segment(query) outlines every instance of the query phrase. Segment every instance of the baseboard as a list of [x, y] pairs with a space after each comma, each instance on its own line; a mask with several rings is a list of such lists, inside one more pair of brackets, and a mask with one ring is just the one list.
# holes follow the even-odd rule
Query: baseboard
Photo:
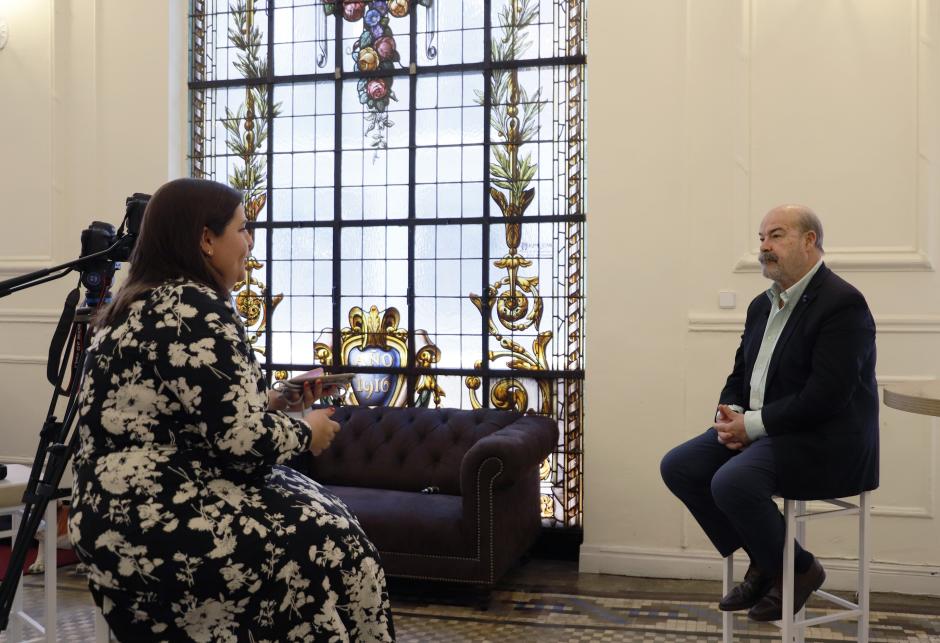
[[[581, 545], [578, 570], [583, 573], [600, 573], [642, 577], [711, 580], [721, 580], [722, 560], [715, 552], [703, 551], [687, 551], [683, 552], [627, 547], [596, 545]], [[871, 590], [877, 592], [892, 592], [921, 595], [940, 596], [940, 567], [929, 565], [915, 565], [876, 561], [871, 563]], [[854, 590], [857, 582], [856, 561], [849, 559], [828, 559], [820, 557], [827, 574], [826, 588], [840, 590]], [[736, 556], [736, 576], [741, 577], [746, 567], [746, 558]]]
[[18, 456], [4, 455], [0, 455], [0, 462], [7, 464], [22, 464], [31, 467], [35, 461], [31, 458]]

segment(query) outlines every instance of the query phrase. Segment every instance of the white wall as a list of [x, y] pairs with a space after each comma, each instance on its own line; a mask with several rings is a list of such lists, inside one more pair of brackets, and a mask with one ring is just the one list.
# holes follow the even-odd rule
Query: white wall
[[[879, 325], [879, 375], [881, 382], [937, 377], [940, 370], [940, 306], [937, 247], [940, 138], [940, 0], [593, 0], [589, 13], [589, 288], [584, 570], [657, 576], [718, 578], [718, 559], [699, 530], [659, 481], [658, 460], [668, 448], [706, 427], [728, 368], [749, 299], [766, 285], [754, 263], [757, 225], [765, 210], [782, 201], [802, 201], [818, 209], [827, 227], [828, 263], [866, 293]], [[0, 16], [10, 24], [10, 43], [0, 54], [0, 279], [77, 257], [80, 231], [92, 220], [120, 221], [124, 197], [185, 173], [186, 124], [184, 0], [0, 0]], [[940, 426], [928, 418], [882, 409], [883, 483], [875, 498], [875, 588], [940, 594], [940, 533], [936, 470], [940, 457]], [[0, 461], [31, 460], [50, 391], [43, 377], [46, 349], [68, 285], [60, 281], [0, 300], [0, 400], [4, 413]], [[853, 557], [851, 524], [811, 530], [811, 548], [822, 556], [835, 582], [847, 584], [841, 559]], [[737, 292], [738, 309], [722, 312], [716, 305], [720, 289]]]
[[[0, 53], [0, 191], [0, 280], [78, 258], [81, 232], [93, 219], [118, 224], [124, 215], [124, 198], [135, 191], [149, 192], [168, 179], [185, 173], [186, 108], [185, 31], [186, 3], [181, 0], [151, 2], [147, 0], [0, 0], [0, 16], [9, 26], [9, 43]], [[0, 299], [0, 406], [3, 410], [0, 462], [32, 461], [51, 392], [44, 373], [48, 346], [68, 290], [78, 281], [72, 276]]]
[[[591, 294], [588, 311], [585, 538], [581, 551], [581, 570], [654, 576], [719, 578], [719, 559], [698, 526], [663, 486], [657, 468], [663, 452], [707, 427], [741, 332], [747, 302], [768, 284], [756, 270], [756, 231], [763, 213], [780, 202], [805, 202], [821, 214], [826, 231], [827, 264], [865, 292], [878, 323], [879, 383], [936, 378], [940, 370], [940, 289], [936, 233], [940, 215], [940, 99], [940, 1], [864, 0], [635, 0], [591, 3], [589, 14], [589, 203], [588, 250]], [[940, 520], [936, 490], [940, 432], [937, 420], [882, 408], [882, 485], [874, 496], [874, 589], [940, 594]], [[850, 586], [846, 560], [854, 557], [855, 521], [810, 526], [809, 548], [822, 557], [834, 586]], [[736, 292], [737, 309], [719, 310], [718, 292]]]

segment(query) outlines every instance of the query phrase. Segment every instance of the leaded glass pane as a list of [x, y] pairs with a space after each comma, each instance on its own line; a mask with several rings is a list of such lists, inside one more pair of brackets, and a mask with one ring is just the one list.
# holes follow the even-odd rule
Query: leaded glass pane
[[[193, 175], [223, 180], [242, 190], [255, 237], [248, 282], [237, 287], [236, 302], [270, 376], [286, 377], [317, 364], [358, 373], [343, 404], [438, 405], [461, 408], [485, 406], [536, 412], [556, 417], [562, 430], [557, 450], [541, 467], [543, 517], [549, 525], [578, 526], [580, 518], [583, 374], [584, 76], [584, 3], [561, 0], [358, 0], [340, 3], [317, 0], [191, 0], [191, 151]], [[363, 343], [363, 328], [383, 329]]]

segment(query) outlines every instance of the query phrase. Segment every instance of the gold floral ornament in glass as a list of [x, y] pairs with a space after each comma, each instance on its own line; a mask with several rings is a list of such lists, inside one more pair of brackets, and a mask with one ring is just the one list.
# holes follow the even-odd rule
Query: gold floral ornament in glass
[[[255, 222], [266, 205], [267, 173], [266, 157], [267, 123], [279, 114], [279, 104], [269, 105], [266, 91], [262, 85], [251, 85], [245, 88], [245, 101], [234, 112], [226, 105], [223, 123], [226, 133], [226, 147], [240, 162], [235, 165], [228, 181], [233, 187], [242, 191], [246, 216], [251, 223]], [[247, 79], [267, 78], [267, 58], [261, 54], [265, 50], [261, 33], [256, 24], [256, 12], [254, 0], [239, 0], [231, 6], [233, 26], [228, 29], [228, 40], [236, 52], [235, 68]], [[256, 352], [264, 354], [265, 349], [258, 345], [274, 311], [283, 298], [282, 294], [272, 296], [270, 304], [266, 304], [267, 286], [253, 275], [264, 266], [253, 256], [249, 256], [246, 262], [246, 279], [237, 283], [234, 289], [236, 310], [242, 318], [248, 331], [248, 340]]]
[[[535, 198], [536, 189], [529, 186], [538, 171], [530, 153], [521, 153], [521, 148], [538, 134], [538, 119], [543, 106], [540, 88], [531, 95], [519, 84], [518, 69], [496, 68], [492, 72], [490, 125], [503, 142], [492, 145], [493, 160], [489, 169], [491, 185], [490, 195], [504, 217], [507, 255], [492, 262], [496, 268], [506, 271], [506, 275], [486, 288], [486, 298], [473, 293], [468, 296], [480, 313], [487, 317], [489, 335], [498, 342], [499, 350], [489, 350], [488, 357], [491, 362], [504, 360], [509, 369], [531, 372], [549, 370], [547, 348], [553, 337], [553, 331], [538, 332], [529, 350], [502, 333], [501, 328], [514, 333], [540, 327], [544, 303], [538, 289], [539, 277], [520, 275], [520, 270], [531, 267], [533, 262], [518, 253], [522, 235], [522, 217]], [[531, 44], [527, 31], [537, 22], [538, 4], [532, 0], [512, 0], [499, 12], [499, 25], [503, 32], [502, 37], [493, 37], [492, 58], [494, 62], [518, 60]], [[512, 376], [496, 381], [490, 392], [490, 402], [498, 409], [530, 410], [530, 393], [523, 382]], [[553, 389], [550, 381], [537, 380], [541, 403], [536, 411], [549, 416], [553, 410]], [[476, 396], [482, 382], [479, 377], [471, 376], [464, 381], [470, 392], [471, 404], [477, 409], [483, 405]], [[477, 104], [484, 104], [483, 92], [477, 92]], [[482, 362], [476, 362], [476, 368], [482, 368]]]
[[262, 268], [262, 264], [250, 256], [246, 264], [246, 279], [237, 283], [234, 288], [236, 310], [242, 318], [248, 332], [248, 340], [254, 351], [264, 354], [265, 349], [256, 345], [259, 340], [263, 335], [271, 315], [283, 298], [282, 294], [272, 295], [270, 306], [266, 305], [266, 287], [261, 281], [254, 279], [253, 272]]

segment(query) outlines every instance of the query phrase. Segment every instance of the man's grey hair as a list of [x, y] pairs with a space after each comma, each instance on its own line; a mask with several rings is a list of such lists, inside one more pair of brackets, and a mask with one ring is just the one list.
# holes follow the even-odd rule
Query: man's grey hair
[[824, 252], [823, 243], [823, 228], [820, 219], [813, 211], [808, 208], [801, 208], [798, 217], [797, 224], [803, 233], [813, 231], [816, 236], [815, 246], [820, 252]]

